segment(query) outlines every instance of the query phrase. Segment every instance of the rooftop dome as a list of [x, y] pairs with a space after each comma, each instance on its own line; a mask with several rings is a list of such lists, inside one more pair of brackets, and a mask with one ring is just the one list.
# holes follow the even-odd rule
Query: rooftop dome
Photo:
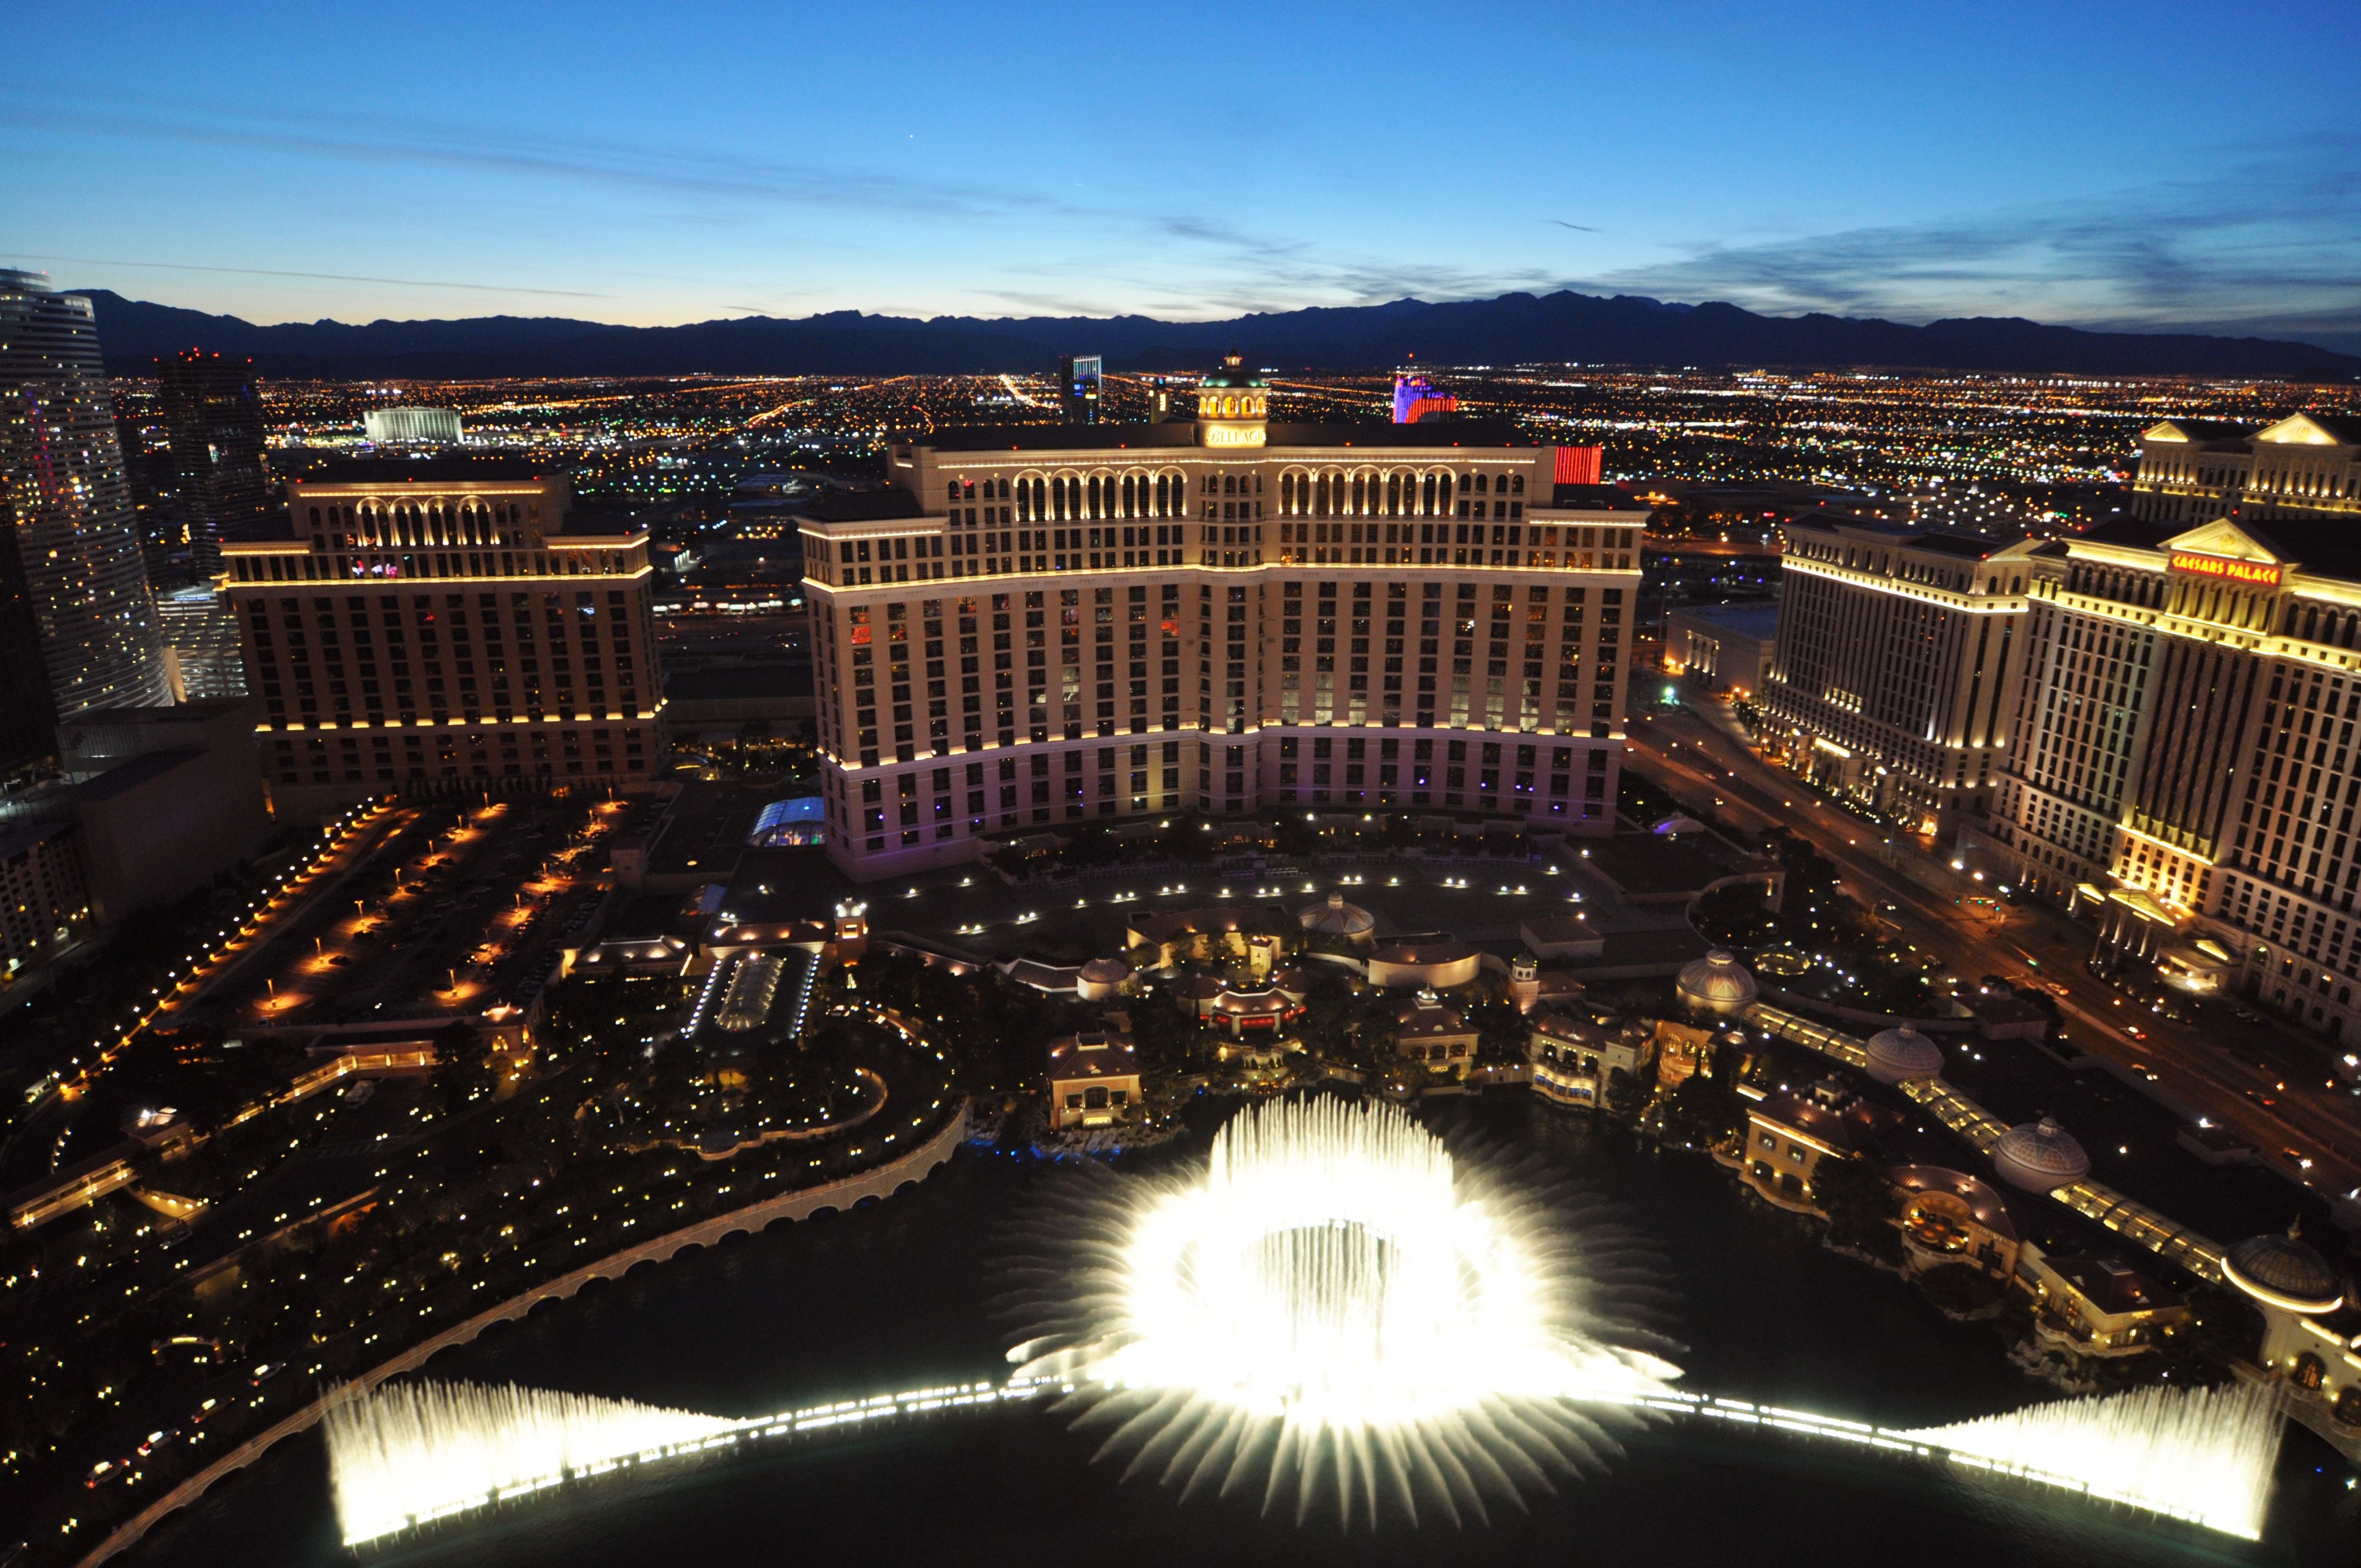
[[2083, 1179], [2091, 1169], [2091, 1160], [2079, 1143], [2052, 1118], [2045, 1116], [2037, 1123], [2019, 1125], [2000, 1135], [1992, 1152], [1997, 1176], [2011, 1185], [2029, 1192], [2045, 1193]]
[[1676, 992], [1681, 1000], [1693, 1010], [1723, 1014], [1736, 1013], [1757, 999], [1757, 985], [1752, 974], [1727, 951], [1715, 950], [1684, 967], [1676, 979]]
[[2265, 1304], [2304, 1314], [2321, 1314], [2334, 1310], [2345, 1298], [2345, 1282], [2320, 1254], [2301, 1240], [2293, 1227], [2288, 1234], [2253, 1236], [2230, 1247], [2224, 1260], [2224, 1275], [2229, 1283]]
[[1131, 971], [1122, 960], [1113, 958], [1098, 958], [1087, 961], [1081, 966], [1079, 973], [1082, 980], [1098, 982], [1119, 983], [1128, 979]]
[[1306, 932], [1353, 938], [1366, 938], [1373, 932], [1375, 917], [1367, 911], [1346, 902], [1341, 892], [1332, 892], [1323, 902], [1304, 907], [1297, 913], [1299, 920]]
[[1225, 389], [1260, 389], [1268, 385], [1258, 372], [1245, 367], [1242, 354], [1229, 353], [1224, 356], [1221, 368], [1207, 373], [1202, 379], [1201, 386]]
[[1867, 1072], [1877, 1082], [1893, 1086], [1906, 1080], [1934, 1077], [1941, 1072], [1946, 1061], [1938, 1045], [1929, 1037], [1905, 1026], [1883, 1030], [1867, 1041]]

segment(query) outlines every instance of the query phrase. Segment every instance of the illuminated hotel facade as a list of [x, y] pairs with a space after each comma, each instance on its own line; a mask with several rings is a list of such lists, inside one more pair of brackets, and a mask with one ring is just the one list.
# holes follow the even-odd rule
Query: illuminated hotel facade
[[2223, 519], [2183, 529], [2169, 521], [2129, 520], [2036, 550], [2027, 659], [2015, 726], [2020, 741], [2004, 784], [1995, 835], [2014, 856], [2020, 883], [2066, 896], [2099, 918], [2102, 950], [2154, 961], [2167, 979], [2194, 990], [2236, 989], [2337, 1039], [2353, 1036], [2361, 969], [2354, 906], [2361, 878], [2353, 819], [2361, 793], [2361, 557], [2349, 521], [2284, 515], [2266, 524]]
[[[49, 722], [95, 708], [157, 707], [170, 702], [164, 647], [141, 551], [93, 306], [86, 297], [54, 292], [41, 276], [0, 269], [0, 546], [12, 554], [0, 566], [0, 646], [11, 690], [0, 719], [11, 764], [49, 748]], [[31, 668], [35, 642], [41, 669]]]
[[1949, 829], [1960, 817], [1980, 817], [1988, 812], [2009, 741], [2027, 573], [2025, 546], [1991, 539], [1921, 531], [1895, 523], [1819, 513], [1785, 524], [1777, 630], [1759, 694], [1767, 732], [1779, 736], [1792, 765], [1824, 786], [1881, 811]]
[[802, 517], [831, 855], [862, 879], [973, 859], [985, 838], [1185, 810], [1228, 816], [1279, 808], [1510, 814], [1585, 834], [1609, 831], [1623, 740], [1623, 700], [1646, 508], [1609, 487], [1557, 484], [1560, 449], [1474, 424], [1328, 427], [1269, 424], [1264, 385], [1233, 363], [1203, 382], [1193, 423], [947, 429], [890, 445], [892, 491], [820, 498]]
[[2361, 523], [2361, 419], [2298, 412], [2266, 427], [2226, 421], [2164, 420], [2143, 432], [2133, 498], [2133, 513], [2143, 520], [2190, 524], [2236, 515], [2249, 521], [2342, 519], [2348, 524]]
[[661, 757], [661, 701], [645, 532], [573, 507], [566, 477], [522, 459], [352, 461], [289, 485], [291, 539], [224, 543], [224, 565], [249, 691], [261, 704], [257, 740], [279, 811], [323, 815], [374, 793], [497, 793], [511, 787], [620, 790], [647, 784]]

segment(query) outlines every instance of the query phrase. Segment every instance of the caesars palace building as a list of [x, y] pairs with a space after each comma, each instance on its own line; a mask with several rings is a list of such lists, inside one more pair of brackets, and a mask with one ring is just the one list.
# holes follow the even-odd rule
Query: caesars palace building
[[1224, 816], [1287, 807], [1498, 814], [1603, 835], [1612, 820], [1645, 506], [1598, 480], [1594, 452], [1534, 444], [1487, 423], [1323, 426], [1268, 423], [1268, 390], [1233, 358], [1201, 386], [1194, 422], [948, 429], [891, 444], [891, 490], [820, 498], [802, 516], [830, 852], [857, 879], [972, 860], [984, 838], [1189, 809]]
[[2016, 546], [2026, 573], [2020, 680], [1993, 828], [2024, 883], [2067, 896], [2097, 916], [2102, 949], [2155, 961], [2167, 978], [2196, 991], [2235, 988], [2340, 1040], [2361, 1035], [2361, 422], [2299, 413], [2266, 428], [2167, 420], [2144, 433], [2132, 515], [2080, 535]]

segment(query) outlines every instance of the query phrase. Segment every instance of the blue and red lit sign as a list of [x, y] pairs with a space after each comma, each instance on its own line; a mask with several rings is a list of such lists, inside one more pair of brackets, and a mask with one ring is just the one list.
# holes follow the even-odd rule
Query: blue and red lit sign
[[1415, 424], [1429, 414], [1455, 412], [1458, 406], [1455, 396], [1436, 392], [1423, 376], [1398, 375], [1393, 388], [1392, 418], [1396, 424]]

